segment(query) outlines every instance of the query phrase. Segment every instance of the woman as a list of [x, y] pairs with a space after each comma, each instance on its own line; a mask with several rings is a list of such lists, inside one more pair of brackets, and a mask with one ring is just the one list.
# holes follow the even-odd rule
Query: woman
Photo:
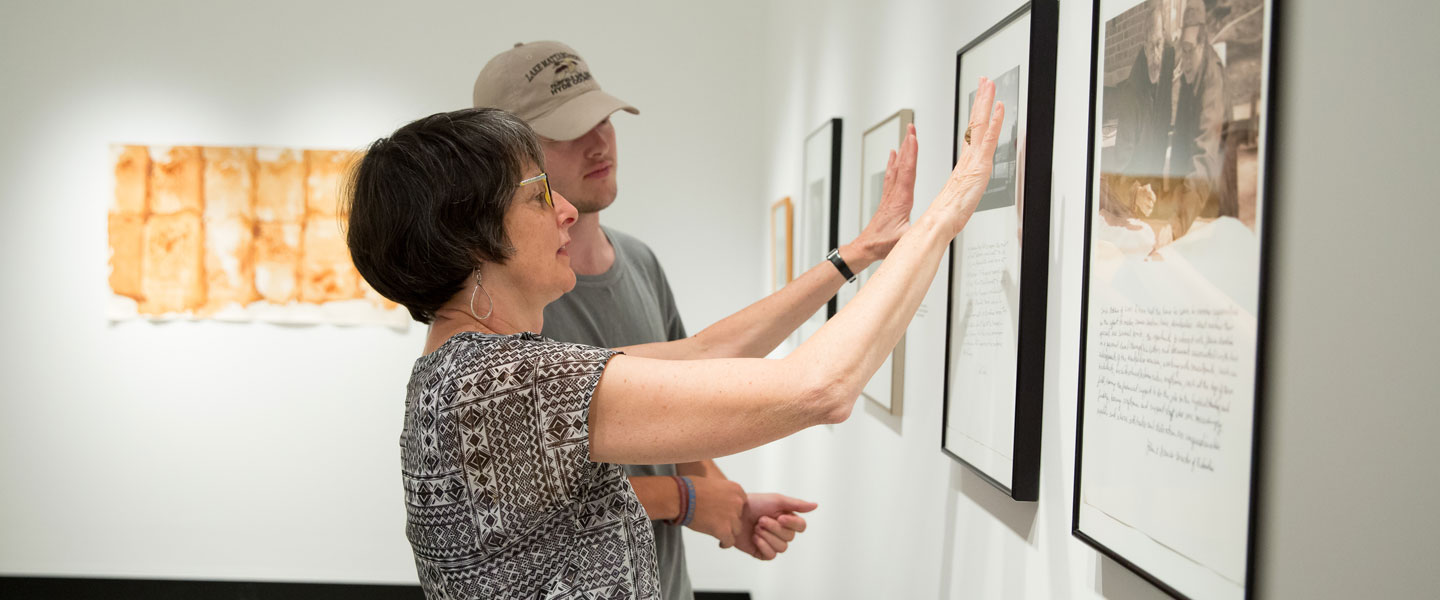
[[[943, 252], [974, 211], [989, 177], [1004, 107], [991, 111], [995, 85], [982, 79], [970, 123], [977, 143], [966, 144], [953, 174], [931, 206], [900, 238], [864, 289], [819, 331], [783, 360], [761, 360], [799, 320], [759, 315], [767, 342], [736, 346], [707, 343], [705, 332], [684, 340], [609, 350], [548, 341], [538, 336], [545, 306], [575, 285], [565, 248], [576, 211], [544, 180], [543, 154], [526, 124], [499, 110], [465, 110], [420, 119], [370, 147], [351, 181], [348, 243], [357, 269], [379, 293], [407, 307], [417, 320], [431, 324], [424, 354], [411, 371], [401, 443], [409, 535], [423, 588], [430, 598], [568, 597], [658, 597], [650, 522], [616, 463], [684, 463], [743, 451], [821, 423], [839, 423], [848, 417], [861, 389], [902, 335], [932, 280]], [[886, 179], [908, 170], [912, 187], [916, 143], [912, 129]], [[816, 309], [829, 296], [810, 293], [793, 300]]]

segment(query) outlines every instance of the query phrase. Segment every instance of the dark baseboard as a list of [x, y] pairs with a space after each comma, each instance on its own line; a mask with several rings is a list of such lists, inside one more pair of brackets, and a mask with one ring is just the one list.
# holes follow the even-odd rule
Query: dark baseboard
[[352, 584], [130, 579], [31, 577], [0, 577], [0, 598], [23, 600], [103, 600], [137, 598], [149, 600], [194, 600], [201, 599], [232, 600], [336, 600], [345, 599], [368, 600], [425, 600], [419, 585]]
[[[0, 598], [22, 600], [108, 600], [138, 598], [152, 600], [425, 600], [420, 586], [411, 585], [262, 582], [86, 578], [78, 577], [26, 577], [0, 576]], [[749, 592], [716, 592], [696, 591], [695, 600], [750, 600]]]

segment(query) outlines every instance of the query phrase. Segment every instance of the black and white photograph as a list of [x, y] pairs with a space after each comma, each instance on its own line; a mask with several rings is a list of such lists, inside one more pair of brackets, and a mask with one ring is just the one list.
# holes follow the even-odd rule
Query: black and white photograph
[[1097, 2], [1091, 161], [1081, 338], [1083, 350], [1074, 514], [1074, 534], [1179, 598], [1201, 599], [1246, 598], [1251, 565], [1258, 370], [1266, 184], [1263, 169], [1268, 118], [1270, 3], [1259, 0], [1149, 0], [1142, 2]]
[[1257, 231], [1257, 216], [1264, 10], [1262, 0], [1195, 1], [1182, 6], [1179, 0], [1148, 0], [1106, 20], [1101, 115], [1099, 210], [1107, 225], [1132, 232], [1121, 244], [1132, 251], [1148, 250], [1146, 257], [1164, 260], [1156, 251], [1210, 225]]
[[[976, 212], [1015, 205], [1018, 194], [1017, 184], [1019, 171], [1018, 134], [1020, 128], [1018, 120], [1007, 120], [1003, 128], [994, 156], [994, 164], [991, 179], [977, 208]], [[1017, 65], [993, 78], [996, 86], [995, 101], [1016, 109], [1020, 107], [1019, 97], [1021, 84], [1021, 67]], [[966, 103], [960, 114], [968, 114], [969, 107], [973, 105], [976, 93], [972, 91], [969, 95]]]

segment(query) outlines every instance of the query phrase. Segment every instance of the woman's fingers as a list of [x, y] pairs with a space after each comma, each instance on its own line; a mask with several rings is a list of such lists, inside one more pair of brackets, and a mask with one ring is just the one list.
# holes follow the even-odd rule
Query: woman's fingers
[[967, 126], [971, 141], [962, 145], [962, 160], [965, 156], [963, 150], [973, 146], [976, 138], [982, 132], [988, 131], [995, 92], [995, 84], [982, 76], [980, 81]]
[[907, 134], [902, 142], [897, 160], [897, 167], [899, 171], [900, 181], [913, 190], [914, 181], [916, 176], [916, 165], [918, 157], [918, 144], [916, 130], [912, 122], [907, 128]]
[[993, 115], [990, 120], [989, 127], [986, 133], [981, 150], [981, 157], [984, 161], [988, 161], [992, 158], [998, 142], [1003, 126], [1005, 112], [1003, 102], [995, 104]]
[[899, 172], [899, 163], [897, 154], [893, 151], [890, 151], [883, 182], [882, 199], [895, 193], [896, 187], [898, 183], [897, 176]]

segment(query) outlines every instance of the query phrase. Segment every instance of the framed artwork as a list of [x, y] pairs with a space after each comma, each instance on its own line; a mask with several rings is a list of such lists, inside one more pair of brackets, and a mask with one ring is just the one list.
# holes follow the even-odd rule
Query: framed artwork
[[780, 290], [793, 279], [793, 247], [791, 241], [793, 225], [793, 208], [790, 197], [786, 196], [770, 206], [772, 292]]
[[343, 232], [346, 215], [340, 204], [340, 182], [361, 153], [345, 150], [263, 147], [111, 145], [110, 162], [114, 195], [108, 211], [109, 283], [111, 294], [105, 310], [112, 322], [141, 319], [153, 321], [202, 320], [296, 324], [383, 325], [403, 330], [411, 321], [406, 310], [370, 289], [353, 265]]
[[1089, 161], [1082, 304], [1080, 389], [1072, 530], [1074, 535], [1178, 598], [1201, 600], [1247, 598], [1253, 593], [1256, 472], [1265, 303], [1266, 215], [1274, 72], [1274, 3], [1266, 0], [1234, 0], [1209, 6], [1196, 0], [1100, 0], [1095, 2]]
[[980, 76], [996, 83], [996, 100], [1005, 104], [1005, 121], [995, 154], [993, 175], [971, 220], [950, 247], [942, 450], [1018, 501], [1038, 500], [1048, 275], [1051, 155], [1053, 137], [1058, 1], [1037, 0], [1019, 8], [957, 53], [956, 70], [954, 159], [958, 160]]
[[[902, 109], [866, 130], [862, 135], [861, 148], [861, 183], [858, 213], [858, 230], [863, 230], [876, 213], [881, 203], [885, 175], [890, 152], [898, 150], [906, 135], [908, 126], [913, 123], [913, 110]], [[864, 387], [862, 394], [865, 398], [882, 406], [892, 415], [901, 415], [903, 406], [905, 339], [903, 335], [886, 361]], [[878, 262], [857, 274], [856, 290], [862, 288], [878, 267]]]
[[[841, 118], [832, 118], [805, 138], [801, 203], [795, 209], [798, 229], [795, 233], [795, 257], [802, 271], [823, 262], [830, 250], [838, 246], [838, 215], [840, 208], [840, 191], [837, 183], [840, 177], [842, 122]], [[819, 310], [802, 324], [798, 331], [801, 341], [813, 333], [839, 309], [833, 296], [824, 309]]]

